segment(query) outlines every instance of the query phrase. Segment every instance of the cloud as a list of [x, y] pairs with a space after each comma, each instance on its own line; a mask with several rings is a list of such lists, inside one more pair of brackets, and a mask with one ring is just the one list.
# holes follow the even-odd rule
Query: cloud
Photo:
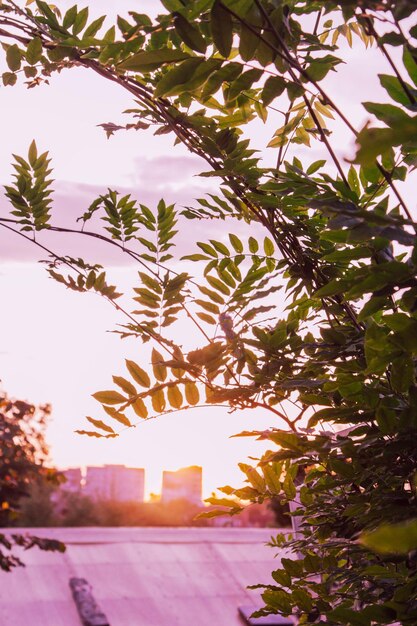
[[195, 178], [202, 171], [206, 169], [204, 161], [197, 157], [187, 156], [175, 156], [165, 155], [157, 158], [147, 159], [135, 159], [135, 180], [142, 185], [151, 185], [155, 188], [160, 189], [165, 189], [168, 187], [182, 189], [189, 187], [190, 183], [194, 186], [198, 186], [198, 182]]
[[[162, 197], [168, 203], [176, 203], [179, 209], [185, 206], [195, 205], [195, 199], [215, 190], [218, 185], [217, 180], [196, 179], [195, 175], [201, 171], [201, 161], [197, 158], [166, 155], [137, 161], [137, 174], [135, 183], [128, 187], [109, 185], [110, 188], [118, 191], [122, 194], [129, 194], [140, 203], [154, 209]], [[128, 265], [133, 261], [117, 248], [82, 234], [67, 234], [43, 231], [37, 234], [37, 241], [58, 254], [81, 257], [90, 262], [96, 262], [106, 265]], [[55, 181], [54, 188], [52, 214], [52, 225], [79, 230], [81, 225], [76, 220], [98, 196], [107, 192], [107, 186], [93, 185], [63, 181]], [[0, 226], [0, 262], [12, 261], [17, 262], [37, 261], [48, 257], [47, 252], [34, 245], [29, 234], [29, 240]], [[221, 238], [225, 223], [219, 223], [193, 220], [182, 224], [178, 238], [179, 254], [185, 254], [195, 250], [194, 242], [209, 237]], [[0, 199], [0, 216], [10, 217], [11, 206], [3, 195]], [[106, 234], [98, 218], [90, 221], [86, 229]]]

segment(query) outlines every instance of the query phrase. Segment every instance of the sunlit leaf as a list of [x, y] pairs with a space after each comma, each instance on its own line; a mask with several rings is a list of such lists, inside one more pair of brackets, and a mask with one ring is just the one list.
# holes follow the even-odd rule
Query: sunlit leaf
[[135, 381], [140, 385], [147, 388], [150, 387], [151, 382], [148, 374], [139, 366], [134, 362], [130, 360], [126, 360], [126, 366], [130, 374]]
[[126, 401], [126, 398], [119, 393], [120, 392], [109, 390], [104, 391], [100, 391], [93, 394], [93, 397], [100, 403], [108, 405], [112, 405], [121, 404]]

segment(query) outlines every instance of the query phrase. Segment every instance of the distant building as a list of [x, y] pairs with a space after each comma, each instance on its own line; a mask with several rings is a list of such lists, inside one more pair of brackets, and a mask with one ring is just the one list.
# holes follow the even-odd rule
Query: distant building
[[132, 501], [139, 502], [143, 502], [144, 498], [144, 469], [138, 468], [128, 468], [122, 465], [105, 465], [101, 467], [88, 466], [86, 471], [85, 484], [83, 491], [85, 495], [97, 500]]
[[70, 468], [62, 472], [66, 480], [61, 486], [61, 490], [68, 492], [79, 492], [81, 489], [81, 484], [82, 476], [80, 468]]
[[82, 478], [81, 468], [69, 468], [60, 472], [65, 478], [65, 482], [60, 483], [59, 488], [53, 491], [50, 496], [51, 503], [54, 505], [54, 514], [60, 515], [66, 508], [66, 504], [69, 494], [80, 493], [82, 486], [81, 484]]
[[163, 471], [161, 502], [169, 502], [174, 500], [183, 499], [195, 504], [201, 504], [202, 500], [202, 468], [197, 466], [191, 466], [175, 471]]

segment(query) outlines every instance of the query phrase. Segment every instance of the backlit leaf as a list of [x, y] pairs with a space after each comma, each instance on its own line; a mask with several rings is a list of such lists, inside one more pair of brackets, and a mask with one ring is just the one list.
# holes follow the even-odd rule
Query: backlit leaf
[[186, 400], [191, 406], [198, 404], [200, 397], [199, 391], [197, 386], [194, 382], [189, 382], [185, 384], [185, 394]]
[[190, 58], [190, 55], [180, 50], [168, 48], [163, 48], [153, 51], [142, 51], [129, 57], [128, 59], [120, 63], [118, 67], [125, 70], [143, 72], [148, 72], [158, 68], [167, 63], [173, 63]]
[[226, 58], [230, 55], [233, 39], [233, 25], [231, 15], [222, 5], [218, 0], [215, 0], [211, 12], [211, 28], [213, 40], [221, 55]]
[[172, 407], [176, 409], [182, 408], [181, 407], [183, 403], [183, 397], [181, 392], [178, 386], [176, 385], [174, 386], [169, 386], [167, 390], [167, 395], [168, 401], [171, 407]]
[[164, 360], [162, 355], [153, 347], [151, 361], [152, 363], [153, 371], [155, 378], [159, 381], [165, 381], [167, 376], [167, 367], [163, 363]]
[[144, 419], [148, 418], [148, 410], [142, 398], [137, 398], [133, 404], [132, 403], [132, 407], [135, 413], [140, 417]]
[[33, 38], [27, 47], [25, 57], [26, 55], [26, 60], [30, 65], [34, 65], [39, 62], [42, 56], [42, 52], [43, 48], [41, 39], [38, 37]]
[[158, 390], [152, 392], [151, 394], [151, 398], [152, 406], [155, 412], [157, 413], [161, 413], [165, 410], [166, 406], [166, 402], [164, 393], [162, 389], [156, 389]]
[[204, 54], [206, 50], [207, 46], [205, 41], [199, 30], [184, 18], [180, 13], [176, 13], [174, 17], [174, 25], [178, 34], [187, 46], [196, 51]]
[[130, 396], [138, 394], [137, 393], [137, 391], [133, 384], [124, 378], [119, 376], [113, 376], [113, 382], [117, 385], [126, 393]]
[[95, 427], [110, 433], [114, 433], [114, 430], [109, 426], [102, 421], [100, 420], [95, 419], [91, 417], [87, 416], [86, 418], [91, 424], [95, 426]]
[[134, 362], [130, 360], [126, 360], [126, 366], [129, 372], [132, 377], [137, 383], [143, 387], [149, 388], [151, 383], [149, 376], [143, 369]]
[[101, 391], [92, 394], [95, 399], [102, 404], [111, 405], [121, 404], [127, 400], [124, 396], [122, 396], [119, 392], [111, 390], [107, 390]]

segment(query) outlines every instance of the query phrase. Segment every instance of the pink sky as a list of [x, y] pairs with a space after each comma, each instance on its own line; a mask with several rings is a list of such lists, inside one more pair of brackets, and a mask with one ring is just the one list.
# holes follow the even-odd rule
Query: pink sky
[[[94, 391], [111, 387], [111, 374], [123, 374], [124, 357], [143, 363], [147, 353], [139, 343], [120, 339], [109, 331], [119, 322], [112, 307], [97, 297], [70, 292], [50, 279], [36, 261], [38, 257], [35, 248], [0, 229], [0, 289], [3, 305], [0, 333], [0, 375], [5, 390], [17, 397], [53, 404], [53, 421], [48, 432], [54, 462], [61, 467], [90, 464], [119, 463], [147, 468], [147, 491], [160, 491], [161, 471], [191, 464], [204, 465], [205, 494], [226, 482], [239, 486], [242, 478], [236, 467], [238, 462], [261, 453], [264, 446], [249, 439], [227, 439], [230, 435], [245, 429], [275, 426], [270, 415], [251, 412], [227, 414], [226, 410], [211, 408], [186, 411], [147, 422], [113, 440], [95, 440], [74, 435], [74, 429], [85, 427], [84, 415], [98, 416], [99, 405], [90, 397]], [[148, 133], [119, 133], [109, 141], [97, 123], [123, 121], [122, 111], [132, 105], [130, 96], [102, 79], [81, 70], [73, 70], [52, 78], [51, 85], [27, 91], [23, 86], [1, 89], [2, 102], [0, 160], [0, 182], [7, 183], [11, 173], [11, 153], [25, 154], [32, 139], [36, 139], [41, 150], [48, 149], [53, 159], [56, 194], [55, 221], [67, 225], [100, 193], [108, 187], [131, 191], [142, 202], [152, 205], [161, 197], [184, 205], [208, 189], [206, 181], [193, 176], [204, 168], [180, 146], [173, 149], [171, 137], [154, 137]], [[350, 63], [340, 70], [338, 79], [331, 77], [329, 84], [338, 101], [359, 127], [367, 117], [355, 98], [358, 92], [363, 99], [373, 100], [379, 90], [377, 78], [370, 80], [363, 68], [363, 50], [358, 45], [358, 51], [350, 55]], [[136, 280], [136, 270], [120, 256], [94, 245], [92, 261], [99, 256], [109, 265], [115, 282], [128, 291]], [[282, 124], [276, 113], [264, 128], [259, 121], [251, 125], [250, 133], [257, 147], [264, 148], [275, 128]], [[52, 238], [62, 250], [76, 254], [92, 255], [85, 241], [68, 238]], [[192, 223], [182, 237], [182, 247], [189, 240], [205, 240], [208, 225]], [[353, 152], [353, 141], [338, 129], [338, 153], [351, 158]], [[101, 0], [93, 3], [95, 13], [114, 12], [114, 2]], [[119, 13], [132, 7], [131, 0], [118, 0], [117, 6]], [[156, 5], [153, 0], [141, 1], [141, 11], [154, 10]], [[377, 52], [373, 50], [368, 58], [387, 71]], [[265, 162], [273, 162], [276, 152], [268, 150]], [[217, 238], [227, 235], [222, 224], [216, 233]], [[0, 198], [0, 211], [5, 214], [6, 200]], [[58, 7], [69, 7], [73, 2], [58, 2]], [[404, 192], [412, 198], [412, 185]]]

